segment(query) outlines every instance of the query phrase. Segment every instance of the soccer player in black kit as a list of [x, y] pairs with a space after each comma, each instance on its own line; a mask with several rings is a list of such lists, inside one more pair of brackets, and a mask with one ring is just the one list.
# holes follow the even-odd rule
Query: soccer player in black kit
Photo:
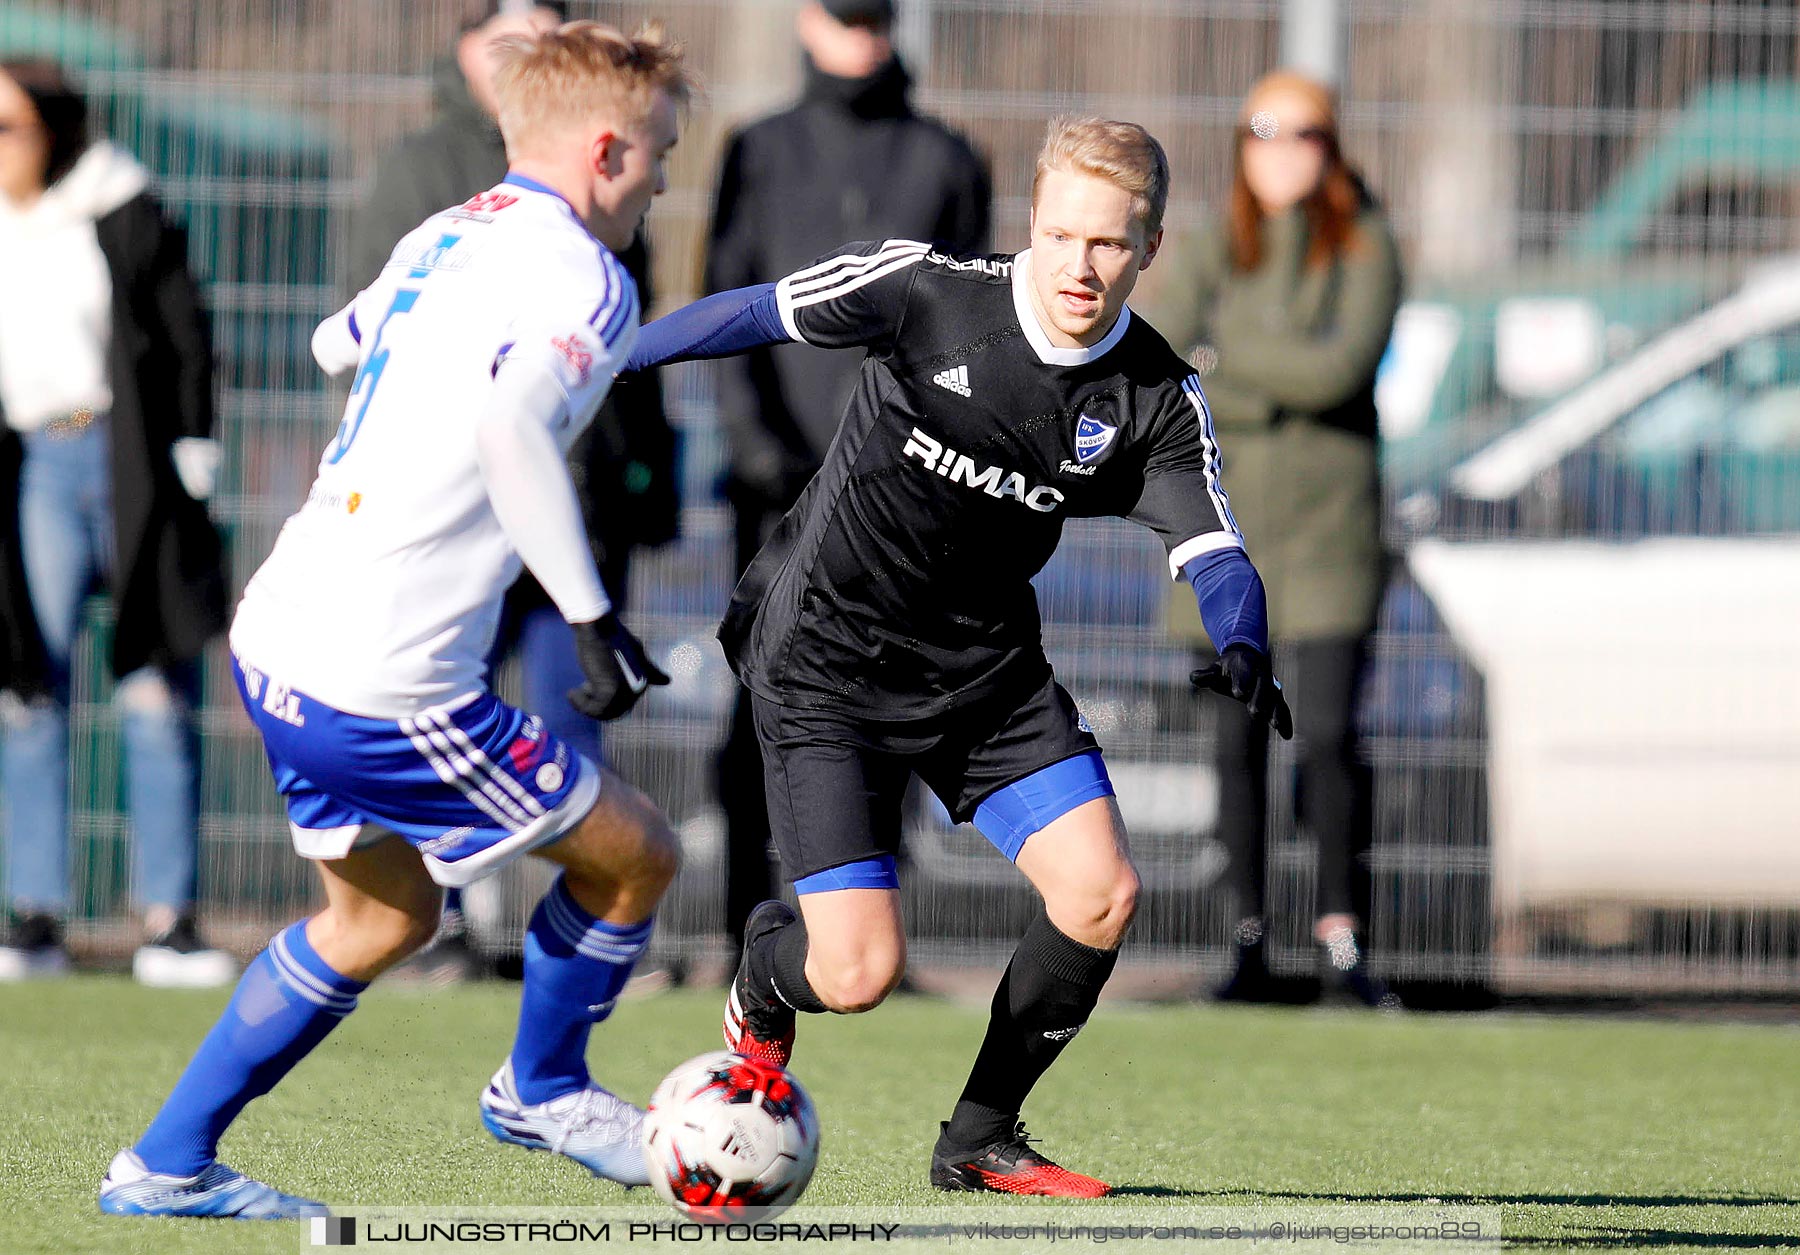
[[895, 867], [905, 786], [915, 772], [960, 822], [970, 821], [1025, 874], [1044, 900], [996, 990], [989, 1027], [966, 1086], [934, 1149], [929, 1178], [939, 1188], [1092, 1198], [1110, 1187], [1055, 1164], [1027, 1144], [1019, 1113], [1028, 1091], [1090, 1016], [1133, 915], [1140, 886], [1097, 742], [1045, 658], [1032, 578], [1054, 552], [1066, 517], [1121, 516], [1149, 526], [1165, 542], [1173, 575], [1192, 582], [1221, 661], [1193, 681], [1240, 699], [1286, 737], [1292, 724], [1269, 665], [1264, 595], [1228, 506], [1209, 414], [1196, 375], [1124, 302], [1158, 249], [1170, 175], [1161, 146], [1139, 125], [1088, 118], [1053, 121], [1034, 178], [1030, 250], [1015, 256], [951, 257], [912, 241], [851, 244], [775, 284], [714, 295], [644, 328], [631, 368], [790, 341], [867, 350], [858, 386], [822, 468], [738, 586], [720, 635], [734, 670], [752, 693], [775, 841], [802, 911], [767, 901], [752, 916], [726, 1009], [726, 1045], [785, 1064], [799, 1012], [863, 1012], [881, 1003], [901, 976], [905, 948]]

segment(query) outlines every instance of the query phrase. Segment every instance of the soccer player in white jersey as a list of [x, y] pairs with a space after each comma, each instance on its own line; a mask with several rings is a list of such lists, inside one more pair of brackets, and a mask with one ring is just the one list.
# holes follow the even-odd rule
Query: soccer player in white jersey
[[230, 635], [240, 693], [262, 736], [299, 853], [317, 862], [327, 907], [279, 934], [247, 970], [232, 1000], [139, 1142], [116, 1156], [100, 1189], [101, 1210], [119, 1214], [277, 1218], [324, 1214], [323, 1206], [244, 1177], [216, 1160], [218, 1138], [248, 1102], [269, 1090], [352, 1009], [365, 985], [434, 935], [444, 886], [465, 885], [528, 852], [563, 869], [529, 922], [518, 1038], [479, 1102], [481, 1120], [500, 1141], [559, 1152], [624, 1185], [645, 1183], [638, 1110], [590, 1082], [584, 1056], [591, 1026], [605, 1017], [647, 941], [655, 905], [676, 872], [679, 851], [666, 820], [644, 796], [487, 692], [483, 666], [504, 592], [525, 562], [576, 630], [586, 682], [570, 699], [593, 718], [617, 718], [662, 677], [614, 615], [587, 545], [564, 456], [633, 346], [639, 323], [635, 287], [611, 251], [625, 247], [660, 191], [688, 87], [680, 50], [651, 25], [632, 38], [594, 22], [577, 22], [510, 45], [496, 86], [511, 171], [500, 185], [429, 219], [399, 242], [376, 282], [315, 332], [314, 355], [330, 374], [355, 372], [347, 408], [308, 497], [248, 586]]

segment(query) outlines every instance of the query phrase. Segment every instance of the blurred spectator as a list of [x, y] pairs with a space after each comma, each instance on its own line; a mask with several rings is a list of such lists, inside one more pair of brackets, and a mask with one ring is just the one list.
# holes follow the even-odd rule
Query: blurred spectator
[[[1396, 246], [1384, 217], [1340, 150], [1334, 101], [1328, 88], [1297, 74], [1277, 71], [1255, 84], [1241, 112], [1229, 209], [1160, 269], [1162, 282], [1144, 311], [1179, 351], [1192, 350], [1218, 431], [1231, 505], [1269, 592], [1272, 640], [1282, 652], [1299, 739], [1297, 810], [1300, 825], [1317, 844], [1317, 897], [1312, 931], [1325, 987], [1374, 1004], [1388, 995], [1367, 969], [1362, 928], [1369, 915], [1370, 779], [1358, 757], [1355, 710], [1384, 577], [1373, 382], [1394, 321], [1401, 284]], [[1258, 1001], [1273, 993], [1264, 954], [1268, 738], [1236, 705], [1218, 702], [1221, 836], [1231, 856], [1230, 880], [1238, 905], [1236, 972], [1219, 996]], [[1171, 599], [1171, 623], [1178, 636], [1204, 646], [1205, 637], [1189, 595]]]
[[[911, 108], [909, 75], [893, 49], [891, 0], [808, 0], [796, 17], [806, 76], [803, 97], [794, 107], [735, 132], [727, 143], [718, 187], [705, 278], [708, 293], [776, 281], [845, 241], [899, 238], [933, 241], [956, 253], [985, 252], [989, 242], [991, 187], [986, 165], [960, 136]], [[736, 571], [742, 573], [815, 472], [836, 431], [861, 366], [859, 355], [792, 343], [720, 362], [720, 411], [730, 449], [726, 495], [734, 513]], [[735, 951], [749, 910], [772, 894], [762, 768], [746, 691], [739, 691], [731, 729], [719, 760], [719, 793], [727, 818], [726, 926]]]
[[[492, 2], [477, 7], [449, 53], [432, 67], [437, 118], [379, 159], [371, 192], [351, 221], [347, 298], [380, 273], [396, 243], [428, 216], [499, 184], [507, 170], [507, 157], [494, 112], [495, 45], [506, 36], [550, 29], [566, 19], [566, 5]], [[628, 597], [630, 549], [667, 543], [677, 534], [679, 506], [675, 436], [666, 418], [657, 371], [645, 371], [617, 382], [601, 410], [570, 451], [570, 466], [603, 580], [616, 605], [623, 609]], [[598, 763], [603, 758], [599, 725], [573, 710], [565, 694], [584, 683], [570, 629], [535, 580], [525, 572], [509, 593], [489, 664], [495, 670], [514, 649], [521, 660], [521, 707], [539, 716], [553, 733]], [[438, 943], [407, 966], [418, 975], [445, 982], [476, 974], [483, 965], [469, 944], [459, 890], [450, 890]], [[653, 304], [648, 249], [641, 234], [620, 258], [637, 284], [642, 310]]]
[[566, 4], [503, 3], [496, 1], [474, 6], [451, 51], [434, 62], [431, 72], [435, 115], [429, 125], [405, 138], [378, 160], [371, 193], [351, 218], [347, 272], [348, 294], [353, 295], [380, 273], [397, 241], [428, 217], [498, 183], [507, 169], [503, 142], [495, 116], [494, 78], [496, 45], [507, 36], [548, 30], [566, 19]]
[[71, 907], [69, 831], [71, 659], [85, 599], [96, 585], [111, 589], [115, 619], [111, 655], [122, 728], [134, 854], [132, 888], [149, 938], [134, 955], [133, 975], [148, 985], [219, 985], [236, 976], [230, 957], [201, 943], [195, 924], [200, 750], [195, 719], [201, 649], [224, 624], [225, 588], [220, 540], [201, 502], [211, 493], [217, 469], [209, 327], [188, 265], [185, 234], [165, 221], [141, 166], [115, 145], [88, 137], [85, 103], [53, 63], [0, 61], [0, 408], [0, 495], [10, 515], [0, 537], [0, 693], [9, 928], [0, 952], [0, 981], [54, 975], [69, 967], [62, 929]]

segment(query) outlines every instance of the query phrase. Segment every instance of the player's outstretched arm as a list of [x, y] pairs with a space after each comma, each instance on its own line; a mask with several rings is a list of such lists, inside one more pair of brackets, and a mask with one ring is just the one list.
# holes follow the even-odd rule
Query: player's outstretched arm
[[579, 656], [587, 683], [570, 694], [571, 703], [588, 716], [607, 720], [625, 714], [651, 685], [667, 684], [669, 678], [648, 662], [640, 643], [614, 616], [590, 549], [576, 493], [554, 431], [568, 422], [568, 401], [561, 382], [529, 361], [506, 360], [496, 370], [493, 388], [476, 428], [477, 457], [494, 512], [515, 550], [575, 631]]
[[792, 338], [782, 324], [776, 301], [776, 284], [770, 283], [722, 292], [705, 297], [643, 327], [623, 371], [640, 370], [672, 362], [733, 356], [759, 347], [790, 342]]
[[624, 370], [637, 370], [674, 361], [721, 357], [800, 339], [819, 348], [864, 347], [877, 352], [889, 343], [903, 320], [917, 264], [927, 256], [931, 246], [915, 240], [852, 243], [776, 283], [740, 288], [706, 297], [644, 327]]
[[1182, 567], [1182, 573], [1194, 587], [1203, 623], [1220, 656], [1218, 661], [1192, 673], [1190, 680], [1197, 691], [1213, 691], [1245, 703], [1254, 719], [1271, 724], [1282, 739], [1292, 739], [1292, 717], [1279, 683], [1273, 675], [1267, 631], [1266, 593], [1260, 577], [1242, 548], [1232, 547], [1197, 556]]

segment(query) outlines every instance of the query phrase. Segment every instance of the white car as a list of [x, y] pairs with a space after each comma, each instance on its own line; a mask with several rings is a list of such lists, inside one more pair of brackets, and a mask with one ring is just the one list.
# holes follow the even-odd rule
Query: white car
[[1497, 977], [1528, 948], [1531, 918], [1602, 908], [1800, 908], [1800, 269], [1780, 267], [1758, 276], [1736, 294], [1651, 341], [1455, 468], [1437, 536], [1408, 546], [1407, 562], [1457, 642], [1485, 677]]

